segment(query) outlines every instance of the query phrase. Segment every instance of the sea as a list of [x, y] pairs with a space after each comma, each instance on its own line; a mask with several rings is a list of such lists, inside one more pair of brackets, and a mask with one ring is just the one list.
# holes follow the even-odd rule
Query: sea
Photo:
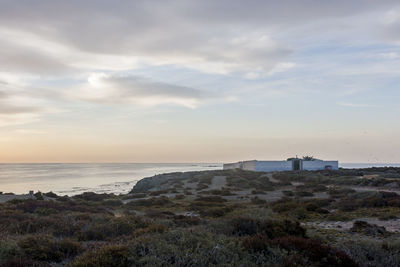
[[[41, 163], [24, 163], [12, 164], [4, 163], [0, 165], [0, 192], [6, 193], [11, 192], [17, 194], [26, 194], [31, 190], [45, 192], [53, 192], [60, 195], [67, 195], [71, 196], [85, 192], [127, 194], [140, 179], [158, 174], [174, 172], [213, 170], [222, 169], [222, 163], [49, 163], [45, 164]], [[346, 168], [386, 167], [387, 166], [400, 167], [400, 164], [378, 163], [341, 163], [339, 167]]]

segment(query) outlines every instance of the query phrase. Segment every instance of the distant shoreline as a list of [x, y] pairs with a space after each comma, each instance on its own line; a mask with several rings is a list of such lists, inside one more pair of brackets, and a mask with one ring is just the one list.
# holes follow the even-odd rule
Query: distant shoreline
[[[32, 189], [35, 193], [38, 192], [46, 193], [49, 192], [54, 192], [58, 195], [71, 197], [77, 194], [65, 194], [58, 192], [54, 190], [39, 190], [35, 188], [30, 188], [27, 192], [19, 193], [9, 192], [0, 190], [1, 194], [0, 195], [0, 204], [10, 200], [15, 199], [29, 199], [36, 198], [28, 193]], [[130, 189], [134, 187], [137, 183], [145, 179], [150, 179], [156, 176], [162, 176], [169, 175], [175, 173], [188, 173], [194, 171], [180, 171], [174, 172], [166, 172], [153, 175], [145, 176], [139, 179], [133, 183], [128, 184], [131, 185]], [[397, 166], [386, 166], [372, 167], [346, 168], [340, 167], [338, 171], [343, 170], [363, 170], [370, 171], [374, 169], [381, 170], [387, 168], [400, 168], [400, 164]], [[129, 190], [125, 192], [118, 193], [112, 192], [97, 192], [89, 189], [84, 191], [79, 192], [79, 194], [87, 192], [93, 192], [98, 194], [101, 193], [109, 193], [109, 194], [113, 193], [117, 195], [125, 195], [129, 194]], [[204, 172], [209, 170], [199, 170], [199, 172]], [[218, 168], [213, 170], [219, 170]], [[315, 171], [310, 171], [313, 172]]]

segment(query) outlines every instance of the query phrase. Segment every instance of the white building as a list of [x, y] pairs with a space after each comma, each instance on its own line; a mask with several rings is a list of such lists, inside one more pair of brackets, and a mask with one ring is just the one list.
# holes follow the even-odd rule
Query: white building
[[223, 169], [240, 169], [247, 170], [264, 172], [281, 171], [306, 170], [310, 171], [319, 170], [338, 170], [339, 166], [338, 161], [327, 161], [316, 159], [307, 159], [291, 158], [285, 161], [256, 161], [258, 160], [244, 161], [233, 163], [223, 164]]

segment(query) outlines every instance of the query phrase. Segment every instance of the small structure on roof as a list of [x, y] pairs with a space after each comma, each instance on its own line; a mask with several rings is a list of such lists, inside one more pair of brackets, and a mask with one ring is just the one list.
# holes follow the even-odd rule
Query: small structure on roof
[[339, 162], [336, 160], [321, 160], [310, 156], [306, 156], [302, 158], [298, 158], [297, 156], [294, 158], [289, 158], [285, 161], [261, 161], [255, 160], [243, 161], [232, 163], [223, 164], [223, 169], [240, 169], [247, 170], [264, 172], [281, 171], [286, 171], [305, 170], [309, 171], [322, 170], [338, 170], [339, 166]]

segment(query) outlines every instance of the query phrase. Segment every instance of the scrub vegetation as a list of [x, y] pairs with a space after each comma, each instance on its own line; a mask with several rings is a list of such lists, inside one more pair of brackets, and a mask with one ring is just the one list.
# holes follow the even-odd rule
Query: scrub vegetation
[[400, 168], [375, 168], [373, 169], [306, 172], [265, 173], [236, 170], [178, 173], [159, 175], [141, 180], [129, 195], [122, 195], [86, 193], [71, 197], [57, 195], [51, 192], [45, 194], [37, 193], [33, 199], [23, 200], [16, 199], [0, 204], [0, 266], [400, 266], [400, 187]]

